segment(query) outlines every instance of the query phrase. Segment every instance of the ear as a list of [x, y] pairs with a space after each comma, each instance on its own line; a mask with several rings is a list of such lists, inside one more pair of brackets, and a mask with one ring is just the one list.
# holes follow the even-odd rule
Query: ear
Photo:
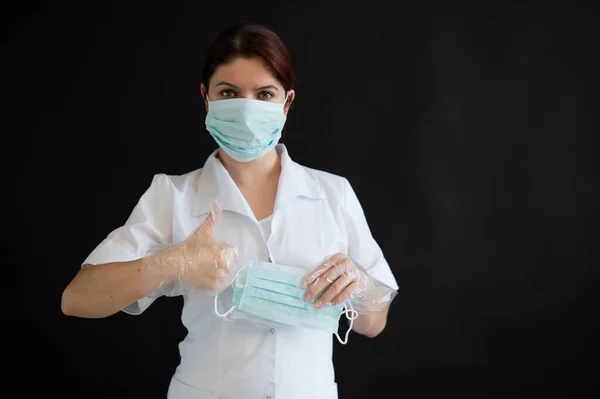
[[295, 89], [294, 91], [293, 89], [288, 91], [288, 96], [286, 104], [284, 106], [284, 114], [287, 116], [289, 110], [293, 101], [294, 101], [295, 97]]
[[200, 90], [205, 107], [205, 109], [208, 113], [208, 106], [207, 97], [208, 91], [204, 83], [201, 83], [200, 86]]

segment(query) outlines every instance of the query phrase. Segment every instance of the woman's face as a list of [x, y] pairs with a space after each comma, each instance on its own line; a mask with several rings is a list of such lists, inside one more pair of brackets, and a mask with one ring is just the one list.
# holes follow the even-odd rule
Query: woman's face
[[[266, 65], [260, 59], [254, 58], [243, 58], [239, 57], [226, 64], [222, 65], [217, 68], [209, 82], [208, 93], [208, 99], [211, 101], [217, 101], [235, 98], [248, 98], [278, 103], [284, 103], [286, 94], [284, 88], [272, 74]], [[288, 101], [284, 109], [286, 116], [295, 95], [294, 90], [290, 90], [288, 94]], [[205, 101], [205, 106], [208, 107], [206, 100], [206, 88], [203, 83], [201, 86], [201, 92]]]

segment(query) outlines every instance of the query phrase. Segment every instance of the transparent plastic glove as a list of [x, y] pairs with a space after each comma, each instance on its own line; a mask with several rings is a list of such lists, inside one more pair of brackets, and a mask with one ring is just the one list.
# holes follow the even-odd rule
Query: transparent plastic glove
[[213, 230], [223, 212], [219, 202], [215, 199], [210, 213], [204, 222], [181, 243], [163, 248], [154, 248], [142, 259], [141, 280], [140, 292], [145, 296], [162, 285], [177, 282], [184, 282], [202, 289], [213, 295], [218, 294], [230, 284], [233, 277], [239, 268], [239, 254], [238, 250], [225, 242], [217, 240], [213, 237]]
[[348, 301], [352, 304], [353, 308], [360, 314], [385, 311], [397, 293], [394, 289], [368, 275], [367, 271], [343, 254], [336, 254], [328, 258], [305, 277], [303, 284], [308, 288], [304, 299], [308, 301], [318, 297], [314, 305], [319, 308], [328, 303], [335, 305]]

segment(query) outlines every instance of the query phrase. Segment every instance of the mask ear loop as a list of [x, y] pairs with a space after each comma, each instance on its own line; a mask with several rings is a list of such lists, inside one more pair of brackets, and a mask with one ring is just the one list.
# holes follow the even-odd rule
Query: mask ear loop
[[[214, 298], [214, 310], [216, 315], [228, 321], [231, 321], [231, 319], [225, 318], [238, 306], [236, 305], [232, 306], [229, 310], [224, 313], [223, 314], [219, 313], [217, 305], [217, 299], [219, 294], [217, 294]], [[249, 266], [247, 265], [246, 265], [239, 270], [234, 277], [233, 280], [234, 281], [236, 280], [241, 272]]]
[[342, 345], [346, 345], [348, 341], [348, 336], [351, 330], [352, 330], [353, 322], [359, 315], [359, 313], [355, 310], [350, 302], [346, 302], [344, 306], [344, 313], [349, 321], [350, 321], [344, 340], [342, 340], [337, 332], [335, 334], [338, 340]]

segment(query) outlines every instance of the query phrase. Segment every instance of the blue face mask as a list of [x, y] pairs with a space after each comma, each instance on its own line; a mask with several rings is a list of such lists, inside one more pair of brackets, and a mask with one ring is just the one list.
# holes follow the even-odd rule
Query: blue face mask
[[284, 106], [287, 101], [287, 94], [284, 103], [276, 103], [254, 99], [238, 98], [216, 101], [208, 101], [208, 110], [205, 122], [206, 128], [221, 148], [230, 156], [238, 162], [249, 162], [266, 154], [278, 143], [286, 118], [284, 111]]
[[[232, 307], [224, 314], [219, 313], [217, 307], [217, 296], [215, 296], [215, 313], [222, 318], [231, 315], [230, 319], [246, 319], [271, 325], [278, 324], [316, 329], [335, 334], [341, 344], [346, 344], [353, 320], [358, 316], [349, 303], [336, 305], [327, 304], [318, 310], [314, 305], [318, 297], [309, 302], [303, 299], [306, 289], [301, 287], [301, 283], [306, 274], [306, 270], [298, 268], [258, 261], [254, 261], [238, 272], [233, 284], [233, 294]], [[338, 334], [339, 320], [343, 313], [351, 322], [343, 341]]]

